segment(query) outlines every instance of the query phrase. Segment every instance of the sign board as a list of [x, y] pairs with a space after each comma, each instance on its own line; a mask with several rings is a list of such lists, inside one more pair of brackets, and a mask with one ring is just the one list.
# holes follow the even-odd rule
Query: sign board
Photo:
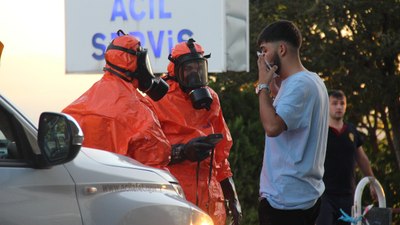
[[[69, 0], [65, 2], [66, 18], [66, 73], [101, 73], [105, 64], [104, 57], [105, 50], [119, 29], [138, 38], [144, 48], [148, 49], [154, 73], [166, 72], [169, 61], [168, 56], [172, 47], [179, 42], [185, 41], [192, 37], [205, 49], [205, 54], [212, 53], [209, 62], [209, 72], [227, 72], [227, 41], [226, 32], [227, 17], [226, 7], [236, 2], [241, 5], [244, 1], [247, 7], [228, 7], [236, 10], [242, 8], [248, 11], [248, 0], [126, 0]], [[245, 22], [239, 23], [239, 26], [245, 26], [240, 32], [244, 38], [240, 39], [239, 49], [234, 50], [241, 53], [241, 60], [247, 60], [247, 62], [241, 62], [248, 71], [248, 12], [244, 12]], [[239, 63], [233, 62], [234, 66]], [[235, 38], [230, 37], [233, 41]]]

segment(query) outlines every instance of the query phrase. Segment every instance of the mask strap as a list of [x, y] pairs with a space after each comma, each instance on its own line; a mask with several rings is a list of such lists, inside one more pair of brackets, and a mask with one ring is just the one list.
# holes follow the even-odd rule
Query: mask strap
[[175, 60], [176, 61], [172, 56], [170, 53], [168, 56], [168, 58], [171, 62], [175, 64]]
[[191, 52], [191, 54], [198, 54], [196, 51], [194, 43], [196, 41], [192, 38], [191, 38], [187, 41], [187, 45]]
[[[138, 56], [141, 54], [140, 52], [130, 49], [119, 46], [114, 45], [112, 41], [107, 48], [106, 52], [107, 51], [111, 49], [119, 50], [125, 52], [126, 52], [133, 55]], [[139, 45], [140, 47], [140, 43], [139, 41]]]
[[120, 29], [117, 31], [117, 35], [120, 36], [122, 35], [120, 34], [125, 35], [126, 35], [124, 31]]
[[166, 81], [169, 80], [174, 80], [172, 81], [178, 82], [177, 78], [175, 77], [177, 76], [171, 76], [168, 72], [165, 77], [162, 78]]
[[[115, 41], [112, 41], [107, 48], [106, 52], [107, 51], [111, 49], [113, 49], [121, 51], [137, 56], [138, 59], [142, 54], [142, 52], [137, 51], [119, 46], [114, 45], [113, 42]], [[125, 69], [115, 65], [106, 60], [106, 63], [111, 67], [114, 69], [123, 73], [129, 77], [135, 78], [136, 77], [136, 73]], [[121, 30], [120, 30], [117, 32], [119, 36], [120, 31], [121, 32], [124, 34], [125, 33]], [[140, 41], [138, 44], [139, 44], [140, 47]], [[118, 75], [120, 76], [119, 73]]]
[[[107, 60], [106, 59], [107, 66], [108, 64], [111, 68], [104, 67], [102, 71], [107, 71], [117, 76], [127, 82], [132, 82], [135, 77], [136, 79], [136, 73], [125, 69], [113, 64]], [[137, 56], [138, 59], [142, 54], [142, 52], [126, 48], [119, 46], [113, 45], [114, 39], [109, 45], [107, 48], [106, 52], [111, 49], [122, 51], [133, 55]], [[124, 31], [120, 29], [120, 30], [116, 31], [118, 36], [126, 35]], [[125, 77], [114, 70], [116, 70], [126, 75], [130, 78]], [[141, 49], [140, 45], [142, 45], [138, 41], [139, 49]]]
[[128, 79], [128, 78], [121, 75], [114, 70], [113, 70], [109, 68], [104, 67], [103, 70], [103, 71], [107, 71], [113, 74], [114, 75], [115, 75], [120, 78], [129, 83], [131, 83], [133, 81], [133, 77], [132, 79]]
[[135, 73], [120, 67], [111, 63], [107, 60], [106, 61], [106, 62], [109, 66], [118, 71], [125, 74], [126, 76], [134, 78], [136, 77], [135, 74]]

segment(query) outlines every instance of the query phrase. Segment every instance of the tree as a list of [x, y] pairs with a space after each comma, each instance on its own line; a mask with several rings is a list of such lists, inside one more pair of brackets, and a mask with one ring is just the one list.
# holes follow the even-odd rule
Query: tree
[[[278, 19], [286, 19], [294, 21], [303, 33], [302, 59], [305, 67], [319, 74], [329, 89], [336, 88], [344, 90], [348, 96], [349, 108], [348, 119], [354, 123], [358, 124], [366, 139], [365, 149], [372, 162], [375, 175], [382, 184], [387, 196], [387, 207], [399, 207], [400, 176], [398, 172], [400, 167], [400, 55], [400, 13], [399, 0], [355, 1], [322, 0], [310, 1], [284, 1], [270, 0], [266, 1], [250, 0], [250, 57], [251, 68], [249, 73], [236, 73], [232, 72], [216, 75], [216, 81], [211, 84], [220, 95], [223, 111], [234, 140], [234, 144], [230, 157], [231, 165], [244, 213], [244, 224], [257, 224], [258, 188], [264, 145], [264, 135], [258, 113], [258, 99], [254, 93], [254, 84], [257, 79], [256, 52], [258, 48], [256, 44], [257, 35], [265, 25]], [[397, 214], [393, 221], [399, 223], [400, 219]]]

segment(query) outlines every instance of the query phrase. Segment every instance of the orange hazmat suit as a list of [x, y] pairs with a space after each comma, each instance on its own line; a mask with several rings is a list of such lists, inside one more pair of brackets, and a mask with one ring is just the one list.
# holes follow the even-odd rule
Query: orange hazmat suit
[[[105, 54], [106, 62], [105, 72], [102, 78], [77, 99], [65, 108], [62, 112], [69, 114], [76, 119], [83, 131], [84, 135], [84, 139], [83, 146], [93, 148], [102, 149], [124, 155], [128, 156], [144, 164], [155, 167], [161, 168], [165, 168], [170, 161], [171, 147], [162, 130], [159, 121], [151, 109], [151, 105], [145, 97], [137, 90], [138, 84], [137, 80], [126, 76], [125, 73], [119, 73], [111, 68], [109, 64], [112, 64], [129, 71], [135, 71], [137, 68], [137, 56], [117, 49], [108, 49]], [[114, 39], [113, 44], [117, 46], [126, 48], [131, 50], [138, 51], [140, 44], [138, 40], [132, 36], [126, 35]]]
[[[161, 124], [163, 131], [171, 145], [186, 143], [192, 139], [197, 137], [215, 133], [219, 133], [223, 134], [223, 139], [215, 147], [214, 152], [211, 157], [199, 162], [187, 160], [174, 164], [168, 166], [169, 171], [177, 178], [182, 187], [187, 199], [198, 206], [212, 217], [215, 225], [225, 225], [226, 217], [226, 211], [224, 201], [224, 194], [221, 187], [220, 181], [233, 176], [227, 159], [233, 143], [229, 129], [224, 119], [218, 96], [210, 87], [205, 86], [212, 97], [212, 102], [208, 110], [204, 109], [194, 109], [189, 95], [183, 91], [176, 80], [167, 79], [170, 88], [167, 94], [159, 101], [153, 102], [154, 110]], [[190, 51], [186, 44], [182, 43], [177, 45], [172, 51], [172, 57], [176, 58], [182, 55], [186, 56]], [[174, 63], [168, 64], [168, 75], [174, 77]], [[195, 44], [196, 51], [203, 55], [204, 51], [200, 45]], [[210, 163], [212, 166], [210, 178]]]

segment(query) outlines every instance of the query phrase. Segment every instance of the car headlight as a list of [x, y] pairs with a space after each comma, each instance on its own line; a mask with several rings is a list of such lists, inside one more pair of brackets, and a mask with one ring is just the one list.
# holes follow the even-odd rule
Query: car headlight
[[196, 208], [193, 208], [192, 213], [192, 220], [190, 225], [214, 225], [214, 224], [210, 216], [204, 212]]
[[176, 192], [179, 196], [185, 199], [184, 191], [183, 190], [179, 183], [172, 183], [171, 181], [171, 184]]

